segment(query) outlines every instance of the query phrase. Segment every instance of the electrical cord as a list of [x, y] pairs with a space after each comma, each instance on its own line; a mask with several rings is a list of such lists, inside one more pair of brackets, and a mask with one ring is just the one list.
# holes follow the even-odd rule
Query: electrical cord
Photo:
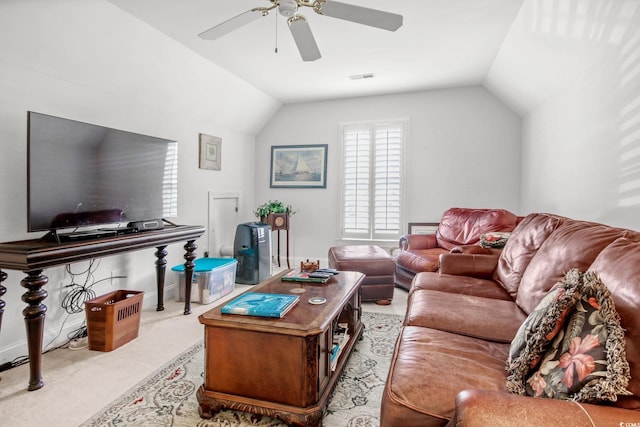
[[[41, 351], [43, 355], [51, 351], [59, 349], [68, 347], [71, 342], [75, 339], [81, 338], [87, 335], [87, 329], [85, 323], [79, 328], [75, 330], [70, 332], [67, 337], [67, 341], [60, 345], [52, 348], [46, 349], [50, 345], [59, 337], [64, 325], [70, 316], [68, 315], [65, 319], [63, 323], [57, 336], [52, 339], [45, 347], [45, 350]], [[28, 355], [24, 355], [17, 357], [11, 361], [0, 365], [0, 372], [28, 363], [30, 359]]]
[[[84, 308], [84, 302], [96, 297], [95, 293], [92, 289], [95, 283], [93, 273], [99, 265], [99, 262], [94, 269], [95, 260], [91, 260], [87, 269], [81, 272], [75, 273], [71, 271], [71, 267], [68, 263], [65, 268], [71, 279], [71, 283], [65, 287], [70, 289], [63, 298], [62, 303], [61, 303], [66, 312], [71, 314], [83, 312]], [[76, 283], [76, 276], [85, 275], [84, 283], [80, 284]]]
[[[65, 295], [62, 300], [61, 305], [68, 314], [62, 324], [58, 333], [44, 348], [42, 354], [61, 348], [68, 348], [70, 344], [74, 341], [88, 336], [86, 321], [81, 326], [67, 334], [67, 341], [58, 346], [47, 349], [47, 347], [57, 340], [60, 336], [65, 325], [71, 314], [76, 314], [84, 311], [84, 303], [96, 297], [95, 293], [92, 288], [96, 284], [108, 280], [127, 278], [127, 276], [113, 276], [95, 281], [94, 273], [99, 265], [99, 261], [95, 264], [96, 260], [91, 260], [88, 267], [84, 271], [72, 273], [70, 264], [67, 264], [65, 268], [71, 279], [71, 283], [63, 287], [71, 288]], [[29, 356], [25, 355], [17, 357], [13, 360], [0, 365], [0, 372], [22, 365], [29, 362]], [[79, 285], [76, 281], [76, 277], [85, 275], [83, 283]]]

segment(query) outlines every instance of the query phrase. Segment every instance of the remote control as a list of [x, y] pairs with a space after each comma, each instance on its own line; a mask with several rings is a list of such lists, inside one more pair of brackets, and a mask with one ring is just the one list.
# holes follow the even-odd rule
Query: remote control
[[319, 269], [315, 270], [315, 272], [328, 274], [333, 275], [339, 274], [337, 273], [339, 272], [335, 269], [325, 268], [321, 269]]

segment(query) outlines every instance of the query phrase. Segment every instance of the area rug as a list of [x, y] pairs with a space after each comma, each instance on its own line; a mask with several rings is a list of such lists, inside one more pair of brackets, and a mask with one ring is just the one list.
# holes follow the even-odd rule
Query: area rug
[[[206, 427], [232, 427], [253, 426], [269, 427], [284, 426], [280, 421], [264, 416], [259, 416], [237, 411], [221, 411], [209, 420], [199, 418], [196, 391], [203, 382], [204, 359], [203, 344], [199, 343], [185, 352], [151, 375], [81, 425], [81, 427], [113, 426], [123, 427], [127, 426]], [[382, 394], [395, 342], [403, 322], [402, 316], [363, 312], [362, 319], [365, 326], [363, 337], [356, 345], [330, 399], [323, 422], [324, 427], [379, 427], [379, 413]]]

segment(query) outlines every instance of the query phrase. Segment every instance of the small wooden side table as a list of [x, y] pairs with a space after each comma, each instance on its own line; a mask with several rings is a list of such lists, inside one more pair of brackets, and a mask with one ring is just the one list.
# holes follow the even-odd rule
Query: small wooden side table
[[286, 231], [286, 254], [287, 268], [291, 268], [289, 258], [289, 220], [290, 215], [287, 213], [271, 213], [266, 217], [262, 217], [261, 220], [262, 222], [270, 225], [272, 231], [277, 231], [277, 259], [278, 267], [282, 266], [281, 265], [280, 258], [280, 231]]

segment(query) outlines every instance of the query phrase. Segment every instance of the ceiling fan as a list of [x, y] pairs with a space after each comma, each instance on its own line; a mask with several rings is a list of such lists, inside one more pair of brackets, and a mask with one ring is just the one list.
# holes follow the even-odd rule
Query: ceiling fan
[[316, 61], [321, 55], [309, 25], [305, 17], [297, 12], [300, 7], [309, 7], [319, 14], [392, 31], [397, 30], [403, 23], [403, 16], [374, 9], [328, 0], [268, 0], [272, 5], [268, 7], [258, 7], [245, 12], [200, 33], [199, 37], [209, 40], [214, 40], [239, 28], [263, 16], [268, 15], [270, 11], [276, 9], [282, 15], [288, 18], [287, 22], [297, 47], [304, 61]]

